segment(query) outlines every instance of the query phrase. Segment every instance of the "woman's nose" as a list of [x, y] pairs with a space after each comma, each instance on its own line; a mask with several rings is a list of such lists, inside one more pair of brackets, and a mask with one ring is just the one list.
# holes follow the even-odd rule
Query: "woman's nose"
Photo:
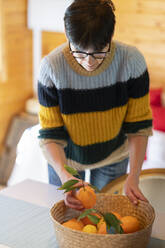
[[86, 58], [86, 60], [88, 63], [89, 64], [94, 64], [92, 63], [96, 60], [90, 55], [89, 54]]

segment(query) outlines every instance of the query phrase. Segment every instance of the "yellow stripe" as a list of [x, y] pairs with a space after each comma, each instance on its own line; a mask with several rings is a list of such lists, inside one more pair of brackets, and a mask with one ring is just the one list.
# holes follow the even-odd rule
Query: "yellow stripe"
[[72, 140], [75, 144], [83, 146], [109, 141], [117, 136], [120, 130], [123, 121], [127, 122], [131, 122], [144, 121], [152, 118], [152, 114], [151, 110], [149, 106], [149, 93], [145, 96], [137, 99], [129, 99], [129, 103], [124, 106], [105, 111], [99, 112], [70, 114], [66, 115], [60, 113], [59, 106], [55, 107], [48, 107], [40, 106], [39, 118], [42, 128], [53, 128], [63, 126], [65, 125]]
[[132, 122], [143, 121], [147, 120], [152, 119], [152, 112], [150, 107], [149, 98], [149, 94], [146, 94], [146, 95], [140, 98], [135, 99], [131, 98], [129, 99], [128, 106], [127, 115], [125, 121], [126, 122]]
[[117, 136], [119, 132], [126, 113], [127, 105], [121, 107], [101, 112], [84, 113], [72, 114], [67, 115], [63, 114], [62, 115], [64, 122], [65, 126], [66, 126], [70, 136], [74, 143], [78, 145], [84, 146], [93, 144], [101, 142], [105, 142], [112, 139]]
[[39, 117], [40, 123], [42, 128], [52, 128], [59, 127], [64, 125], [63, 120], [61, 116], [60, 109], [59, 111], [59, 106], [53, 107], [45, 107], [41, 105], [40, 106]]

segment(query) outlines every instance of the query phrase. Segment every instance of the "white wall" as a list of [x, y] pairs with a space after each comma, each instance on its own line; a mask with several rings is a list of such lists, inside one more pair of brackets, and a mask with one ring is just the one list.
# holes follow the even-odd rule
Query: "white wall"
[[73, 2], [70, 0], [28, 0], [28, 28], [32, 29], [33, 31], [33, 70], [34, 74], [33, 78], [34, 86], [34, 92], [36, 93], [37, 84], [37, 80], [40, 63], [41, 57], [41, 32], [42, 30], [47, 31], [64, 32], [64, 24], [63, 19], [66, 8]]
[[28, 27], [31, 29], [39, 29], [60, 32], [64, 31], [63, 19], [66, 8], [70, 5], [72, 1], [70, 0], [29, 0], [28, 3]]

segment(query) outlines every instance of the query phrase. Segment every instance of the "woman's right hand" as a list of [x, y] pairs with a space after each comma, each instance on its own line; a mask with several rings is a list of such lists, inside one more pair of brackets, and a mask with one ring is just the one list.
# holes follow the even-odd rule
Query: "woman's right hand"
[[[75, 194], [76, 194], [75, 190], [71, 190], [73, 191], [70, 191], [64, 194], [64, 201], [66, 205], [67, 206], [69, 207], [80, 211], [84, 210], [84, 207], [81, 202], [77, 199], [76, 200]], [[73, 186], [76, 186], [81, 187], [81, 186], [89, 184], [85, 182], [71, 175], [70, 175], [65, 182], [69, 180], [75, 179], [73, 180], [77, 180], [80, 181]], [[61, 182], [64, 183], [64, 182], [65, 181]]]
[[75, 193], [74, 191], [70, 191], [70, 192], [65, 193], [65, 196], [64, 201], [66, 205], [67, 206], [76, 210], [82, 211], [84, 210], [84, 206], [82, 204], [79, 200], [75, 198]]

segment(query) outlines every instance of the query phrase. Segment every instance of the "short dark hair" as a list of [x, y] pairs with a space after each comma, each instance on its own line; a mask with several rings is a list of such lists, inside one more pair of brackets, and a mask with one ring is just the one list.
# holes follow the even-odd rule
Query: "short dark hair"
[[98, 51], [102, 49], [109, 43], [112, 38], [114, 32], [115, 22], [115, 16], [114, 12], [115, 8], [113, 3], [109, 0], [76, 0], [66, 9], [64, 17], [64, 22], [66, 35], [69, 41], [73, 44], [75, 48], [81, 50], [93, 47], [92, 48], [96, 51]]

